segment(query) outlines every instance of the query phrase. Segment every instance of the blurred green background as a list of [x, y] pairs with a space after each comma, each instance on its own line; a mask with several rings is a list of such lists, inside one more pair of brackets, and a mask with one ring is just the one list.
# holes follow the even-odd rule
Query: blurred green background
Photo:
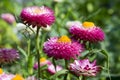
[[[96, 25], [101, 27], [104, 31], [106, 35], [105, 41], [100, 44], [102, 49], [106, 49], [108, 51], [110, 59], [110, 69], [111, 75], [113, 80], [119, 80], [120, 78], [120, 9], [120, 0], [63, 0], [60, 2], [56, 2], [61, 0], [55, 0], [57, 1], [51, 0], [0, 0], [0, 14], [5, 13], [10, 13], [14, 15], [16, 19], [16, 23], [11, 25], [10, 25], [0, 18], [0, 47], [9, 47], [16, 48], [17, 45], [21, 45], [21, 43], [19, 40], [17, 35], [15, 34], [14, 33], [12, 29], [15, 28], [17, 23], [21, 22], [19, 16], [22, 9], [23, 8], [27, 6], [31, 6], [35, 5], [37, 6], [41, 6], [43, 5], [48, 6], [54, 10], [55, 12], [56, 20], [54, 24], [53, 23], [52, 28], [49, 35], [47, 36], [59, 36], [63, 35], [68, 34], [68, 30], [65, 26], [68, 21], [73, 21], [77, 20], [81, 22], [87, 21], [91, 21], [95, 23]], [[104, 77], [100, 79], [103, 80], [104, 80]], [[24, 40], [23, 41], [24, 43]]]

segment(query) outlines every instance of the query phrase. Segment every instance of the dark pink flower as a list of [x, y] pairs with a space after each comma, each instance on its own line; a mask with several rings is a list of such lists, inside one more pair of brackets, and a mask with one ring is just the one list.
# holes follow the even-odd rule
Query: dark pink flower
[[48, 72], [51, 72], [49, 73], [54, 74], [59, 71], [63, 69], [62, 67], [58, 65], [57, 64], [56, 69], [55, 71], [55, 67], [52, 63], [51, 65], [48, 65], [48, 70], [47, 68]]
[[78, 39], [91, 42], [96, 42], [103, 41], [105, 37], [105, 35], [101, 28], [95, 26], [94, 23], [90, 22], [84, 22], [84, 23], [80, 25], [76, 25], [76, 24], [72, 26], [71, 27], [69, 31], [70, 31], [70, 33], [74, 36], [72, 38], [79, 40]]
[[13, 49], [1, 48], [0, 51], [0, 64], [8, 63], [14, 61], [19, 58], [19, 55], [17, 50]]
[[23, 9], [20, 15], [21, 19], [23, 20], [25, 24], [32, 25], [33, 27], [37, 26], [38, 27], [47, 27], [47, 25], [51, 25], [55, 20], [55, 18], [53, 10], [52, 10], [49, 8], [44, 6], [40, 7], [36, 6], [31, 6], [33, 7], [27, 7]]
[[71, 58], [77, 59], [76, 58], [77, 55], [78, 57], [83, 50], [83, 46], [80, 44], [76, 42], [72, 42], [71, 39], [70, 40], [67, 36], [63, 36], [59, 38], [55, 37], [57, 38], [53, 37], [55, 38], [50, 38], [49, 40], [44, 43], [44, 52], [50, 57], [54, 57], [56, 59], [64, 59], [69, 60]]
[[3, 13], [5, 14], [1, 14], [1, 18], [7, 22], [7, 23], [12, 24], [15, 22], [15, 19], [13, 15], [9, 13]]
[[96, 75], [100, 69], [100, 67], [98, 66], [96, 66], [96, 59], [94, 62], [90, 63], [88, 59], [83, 59], [85, 60], [75, 60], [74, 63], [71, 63], [69, 68], [71, 72], [72, 71], [75, 75], [79, 76], [81, 75], [88, 76], [96, 76]]

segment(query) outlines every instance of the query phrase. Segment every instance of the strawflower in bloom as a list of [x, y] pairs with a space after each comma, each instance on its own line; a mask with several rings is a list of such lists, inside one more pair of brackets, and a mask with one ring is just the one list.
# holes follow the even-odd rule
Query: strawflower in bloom
[[70, 30], [70, 32], [73, 36], [73, 38], [78, 40], [78, 39], [91, 42], [96, 42], [103, 41], [105, 37], [105, 35], [101, 28], [94, 25], [94, 23], [90, 22], [84, 22], [83, 24], [79, 25], [75, 25], [71, 26], [69, 32]]
[[48, 66], [48, 69], [47, 69], [50, 74], [54, 74], [59, 71], [63, 69], [61, 66], [57, 65], [55, 70], [55, 66], [52, 64]]
[[32, 25], [32, 27], [36, 27], [34, 26], [41, 27], [47, 27], [47, 25], [52, 25], [53, 22], [54, 24], [55, 18], [53, 10], [50, 9], [50, 8], [43, 6], [39, 7], [37, 6], [33, 6], [31, 7], [27, 7], [23, 9], [20, 15], [21, 19], [23, 20], [25, 24]]
[[9, 63], [13, 61], [14, 61], [19, 58], [19, 55], [17, 50], [13, 49], [1, 48], [0, 51], [0, 64]]
[[64, 59], [69, 60], [71, 58], [77, 59], [76, 58], [77, 55], [78, 57], [83, 50], [83, 46], [80, 44], [76, 42], [71, 41], [71, 39], [66, 36], [61, 36], [60, 38], [56, 37], [53, 37], [49, 39], [49, 40], [44, 43], [44, 48], [43, 49], [46, 54], [50, 57], [52, 57], [56, 59]]
[[[41, 58], [40, 59], [40, 66], [49, 65], [52, 63], [44, 57], [43, 57]], [[38, 69], [38, 63], [37, 61], [34, 65], [34, 69]]]
[[15, 22], [15, 19], [13, 15], [9, 13], [3, 13], [2, 15], [1, 13], [1, 18], [7, 22], [7, 23], [12, 24]]
[[100, 68], [100, 67], [96, 65], [96, 59], [94, 62], [90, 63], [88, 59], [83, 59], [85, 60], [75, 60], [74, 63], [71, 63], [69, 68], [71, 72], [72, 71], [75, 75], [80, 76], [82, 75], [87, 76], [97, 76], [95, 75], [99, 72]]

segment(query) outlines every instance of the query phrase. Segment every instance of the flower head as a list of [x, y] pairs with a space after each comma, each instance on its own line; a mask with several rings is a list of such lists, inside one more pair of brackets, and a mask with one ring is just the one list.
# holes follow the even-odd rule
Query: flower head
[[71, 71], [78, 76], [82, 75], [87, 76], [96, 76], [96, 75], [98, 72], [100, 68], [99, 66], [96, 66], [96, 60], [92, 63], [90, 63], [88, 59], [83, 59], [85, 60], [75, 60], [73, 64], [72, 62], [70, 65], [70, 69], [69, 67], [70, 71]]
[[71, 39], [66, 36], [62, 36], [59, 38], [55, 37], [51, 38], [47, 41], [44, 43], [44, 49], [43, 49], [46, 54], [50, 57], [54, 57], [56, 59], [63, 59], [70, 60], [68, 59], [72, 58], [76, 59], [76, 55], [77, 56], [81, 54], [79, 53], [83, 51], [83, 46], [80, 44], [76, 42], [72, 42]]
[[63, 69], [62, 67], [58, 65], [57, 64], [56, 69], [55, 71], [55, 67], [52, 63], [51, 65], [49, 65], [47, 70], [49, 71], [47, 72], [51, 72], [49, 73], [54, 74], [59, 71]]
[[0, 74], [0, 80], [10, 80], [15, 76], [12, 74], [8, 74], [2, 73], [4, 74]]
[[1, 18], [7, 22], [7, 23], [12, 24], [15, 22], [15, 19], [13, 15], [9, 13], [3, 13], [5, 14], [1, 14]]
[[1, 48], [0, 51], [0, 64], [8, 63], [13, 61], [19, 58], [19, 56], [18, 51], [17, 51], [14, 49]]
[[[40, 66], [49, 65], [51, 64], [51, 62], [45, 58], [43, 57], [41, 58], [40, 59]], [[38, 69], [38, 63], [37, 61], [34, 65], [34, 69]]]
[[22, 20], [23, 20], [25, 24], [32, 25], [33, 27], [37, 26], [38, 27], [47, 27], [47, 25], [51, 25], [55, 20], [54, 12], [49, 8], [44, 6], [40, 7], [36, 6], [31, 6], [33, 7], [27, 7], [22, 10], [21, 15], [20, 15]]
[[71, 26], [70, 31], [70, 32], [73, 36], [73, 38], [78, 40], [78, 39], [91, 42], [96, 42], [103, 41], [105, 37], [105, 35], [103, 31], [102, 32], [102, 28], [101, 30], [100, 28], [95, 26], [94, 23], [90, 22], [84, 22], [83, 24], [79, 25], [75, 25]]

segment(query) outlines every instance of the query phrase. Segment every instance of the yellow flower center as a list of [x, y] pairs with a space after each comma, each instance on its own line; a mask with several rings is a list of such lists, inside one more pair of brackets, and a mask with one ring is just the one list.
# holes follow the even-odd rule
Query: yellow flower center
[[40, 58], [40, 62], [45, 62], [46, 60], [46, 58], [42, 57], [44, 58]]
[[62, 42], [66, 43], [67, 42], [71, 42], [71, 39], [68, 37], [64, 35], [65, 36], [61, 36], [58, 40], [57, 42]]
[[4, 73], [3, 72], [3, 71], [0, 67], [0, 74]]
[[32, 12], [38, 14], [42, 12], [42, 10], [40, 10], [40, 9], [36, 7], [37, 8], [35, 8], [31, 11], [34, 11]]
[[84, 28], [90, 28], [95, 27], [94, 23], [92, 22], [85, 22], [82, 24]]
[[13, 80], [24, 80], [24, 78], [20, 75], [17, 74], [14, 78], [11, 79]]

